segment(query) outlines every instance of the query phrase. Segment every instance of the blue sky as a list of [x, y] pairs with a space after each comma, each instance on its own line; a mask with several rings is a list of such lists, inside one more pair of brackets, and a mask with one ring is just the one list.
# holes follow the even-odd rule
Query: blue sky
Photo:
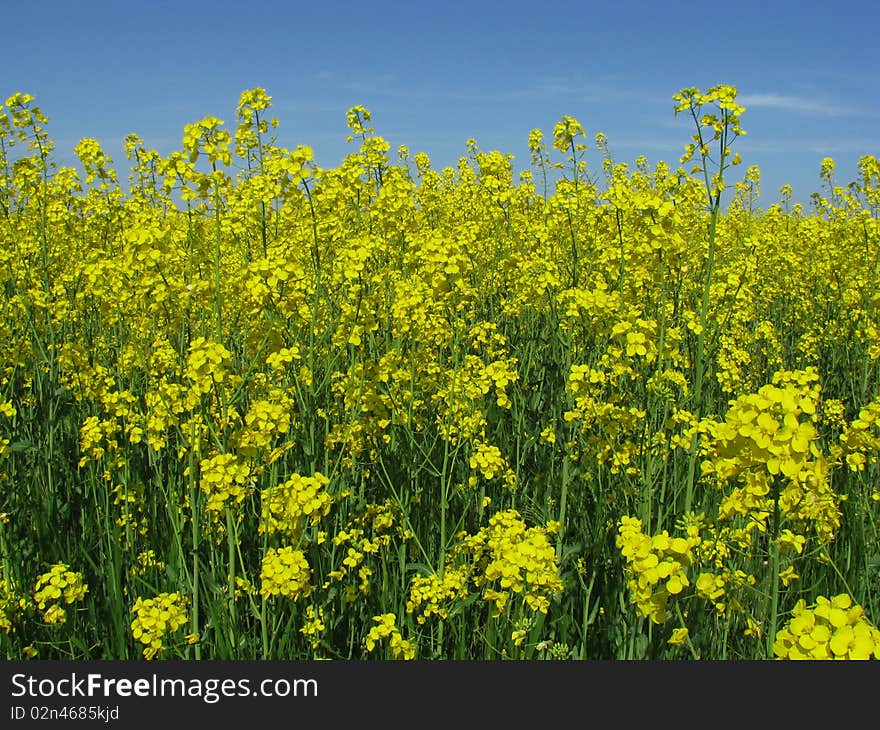
[[[372, 2], [209, 2], [16, 2], [1, 0], [0, 13], [5, 25], [0, 102], [16, 90], [33, 94], [49, 118], [60, 164], [74, 164], [72, 149], [81, 137], [97, 137], [120, 170], [127, 170], [122, 141], [132, 131], [163, 155], [180, 147], [183, 126], [210, 114], [222, 118], [232, 130], [241, 90], [261, 85], [272, 95], [280, 145], [311, 145], [321, 167], [335, 166], [347, 152], [345, 110], [358, 103], [370, 109], [376, 131], [393, 145], [429, 153], [435, 168], [456, 164], [471, 136], [482, 149], [514, 154], [517, 170], [528, 167], [527, 134], [537, 126], [550, 138], [554, 124], [564, 113], [578, 118], [591, 138], [604, 131], [616, 160], [630, 163], [639, 155], [676, 164], [693, 130], [684, 118], [675, 119], [671, 96], [683, 87], [734, 84], [747, 110], [741, 122], [749, 134], [736, 143], [744, 161], [736, 178], [754, 163], [762, 170], [762, 205], [777, 202], [779, 186], [789, 182], [802, 203], [819, 187], [819, 161], [832, 156], [842, 185], [857, 177], [856, 161], [864, 154], [880, 155], [880, 69], [876, 48], [880, 11], [875, 3], [855, 0], [844, 3], [741, 0], [737, 3], [651, 2], [407, 2], [376, 0]], [[601, 157], [592, 148], [587, 162], [598, 174]]]

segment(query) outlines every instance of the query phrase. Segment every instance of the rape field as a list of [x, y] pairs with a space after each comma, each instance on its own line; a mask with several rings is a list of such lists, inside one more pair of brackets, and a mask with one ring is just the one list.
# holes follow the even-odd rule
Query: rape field
[[[240, 95], [234, 127], [211, 116], [184, 128], [182, 148], [164, 158], [133, 134], [127, 138], [128, 181], [92, 138], [75, 147], [82, 169], [55, 166], [47, 119], [30, 96], [17, 92], [0, 107], [0, 309], [0, 646], [7, 659], [646, 659], [879, 658], [880, 361], [880, 163], [865, 155], [848, 185], [838, 184], [832, 159], [824, 160], [809, 212], [784, 187], [779, 202], [762, 203], [758, 168], [742, 170], [736, 144], [744, 111], [731, 86], [677, 93], [674, 110], [694, 122], [680, 166], [615, 163], [605, 139], [564, 116], [548, 136], [530, 132], [531, 170], [515, 177], [511, 156], [470, 143], [457, 166], [436, 171], [425, 154], [390, 149], [363, 106], [348, 111], [351, 152], [336, 169], [319, 169], [309, 147], [278, 147], [269, 94], [257, 87]], [[588, 144], [604, 152], [601, 171], [583, 163]]]

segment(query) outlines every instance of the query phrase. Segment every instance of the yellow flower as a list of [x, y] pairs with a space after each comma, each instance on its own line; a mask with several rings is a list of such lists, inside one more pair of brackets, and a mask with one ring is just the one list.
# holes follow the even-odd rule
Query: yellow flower
[[415, 658], [415, 644], [403, 639], [396, 625], [396, 616], [392, 612], [373, 617], [374, 625], [364, 639], [364, 645], [368, 653], [373, 653], [386, 638], [388, 651], [392, 658], [409, 660]]
[[143, 655], [146, 659], [156, 658], [165, 647], [164, 640], [166, 636], [176, 631], [187, 623], [188, 617], [185, 597], [176, 592], [159, 594], [153, 598], [145, 599], [138, 597], [132, 609], [134, 618], [131, 624], [132, 635], [134, 639], [144, 644]]
[[854, 659], [859, 660], [880, 659], [880, 631], [865, 618], [863, 607], [853, 604], [852, 599], [848, 594], [841, 594], [830, 598], [818, 596], [815, 604], [807, 607], [805, 600], [799, 601], [792, 612], [792, 619], [777, 633], [773, 649], [778, 659]]
[[264, 556], [262, 561], [260, 594], [265, 597], [280, 595], [296, 601], [309, 595], [313, 589], [310, 583], [311, 575], [311, 569], [303, 552], [289, 546], [276, 549], [271, 547]]
[[688, 637], [689, 630], [685, 627], [681, 627], [673, 630], [668, 642], [670, 645], [679, 645], [684, 644]]
[[789, 566], [783, 571], [779, 573], [779, 577], [782, 582], [784, 586], [788, 587], [792, 582], [799, 579], [799, 575], [795, 572], [793, 567]]

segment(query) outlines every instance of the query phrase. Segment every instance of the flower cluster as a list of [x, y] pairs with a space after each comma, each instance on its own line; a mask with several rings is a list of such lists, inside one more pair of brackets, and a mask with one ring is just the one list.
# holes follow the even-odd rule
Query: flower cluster
[[475, 444], [474, 450], [470, 458], [470, 465], [471, 469], [477, 470], [485, 479], [490, 480], [494, 479], [507, 469], [507, 464], [501, 453], [500, 449], [496, 446], [479, 442]]
[[62, 604], [68, 605], [83, 599], [88, 592], [88, 588], [81, 573], [70, 571], [68, 564], [60, 563], [51, 567], [49, 571], [40, 575], [36, 581], [33, 598], [35, 604], [43, 613], [43, 618], [46, 623], [65, 623], [67, 616]]
[[132, 638], [144, 644], [143, 655], [146, 659], [155, 659], [165, 647], [164, 640], [166, 636], [173, 633], [186, 624], [188, 620], [187, 599], [178, 592], [163, 592], [152, 598], [146, 599], [138, 597], [132, 609], [134, 617], [131, 623]]
[[777, 634], [773, 647], [776, 658], [794, 660], [853, 659], [857, 660], [880, 659], [880, 631], [866, 618], [863, 607], [854, 603], [848, 594], [841, 594], [830, 598], [818, 596], [815, 603], [808, 607], [805, 600], [801, 599], [792, 611], [792, 617]]
[[294, 535], [300, 531], [306, 523], [314, 525], [324, 516], [328, 515], [333, 499], [325, 489], [331, 481], [319, 471], [312, 476], [292, 475], [290, 479], [261, 493], [263, 521], [259, 530], [271, 533], [279, 532]]
[[202, 336], [194, 339], [190, 345], [185, 374], [195, 393], [209, 393], [214, 385], [222, 383], [227, 380], [230, 365], [232, 361], [232, 353], [222, 344], [208, 340]]
[[206, 509], [210, 512], [222, 512], [229, 503], [236, 504], [241, 502], [251, 490], [248, 484], [250, 473], [247, 464], [241, 463], [235, 454], [229, 453], [223, 453], [201, 460], [200, 465], [201, 478], [200, 483], [201, 488], [207, 497]]
[[280, 548], [270, 548], [262, 559], [262, 566], [260, 576], [261, 583], [260, 594], [265, 597], [274, 596], [282, 596], [295, 601], [307, 596], [312, 592], [311, 579], [311, 569], [303, 552], [288, 546]]
[[637, 607], [640, 613], [655, 623], [662, 624], [672, 616], [669, 607], [670, 598], [679, 595], [690, 583], [686, 570], [697, 560], [693, 550], [698, 547], [701, 541], [696, 527], [691, 528], [687, 538], [670, 536], [666, 530], [657, 535], [651, 536], [643, 533], [641, 520], [625, 516], [620, 519], [616, 543], [626, 561], [627, 583], [630, 593], [630, 599]]
[[365, 596], [371, 592], [373, 569], [369, 563], [377, 564], [396, 538], [405, 541], [411, 537], [411, 532], [399, 524], [399, 511], [389, 499], [382, 503], [371, 503], [347, 525], [333, 536], [332, 543], [334, 547], [345, 547], [345, 554], [339, 567], [328, 572], [323, 588], [327, 588], [336, 580], [344, 583], [343, 595], [345, 602], [353, 603], [358, 593]]
[[321, 643], [322, 637], [326, 629], [324, 609], [310, 604], [306, 609], [305, 614], [305, 619], [302, 626], [299, 631], [308, 639], [313, 649], [317, 649]]
[[711, 436], [711, 456], [702, 463], [703, 474], [712, 477], [722, 488], [732, 479], [742, 484], [726, 494], [719, 509], [721, 519], [730, 519], [738, 515], [747, 519], [752, 527], [764, 532], [776, 504], [783, 519], [789, 520], [803, 532], [815, 530], [823, 541], [831, 541], [840, 523], [840, 504], [846, 497], [833, 491], [830, 485], [828, 460], [817, 444], [818, 432], [813, 422], [816, 416], [820, 388], [815, 367], [800, 371], [780, 371], [774, 374], [773, 383], [763, 386], [755, 393], [739, 396], [731, 405], [722, 422], [708, 420], [702, 425]]
[[549, 538], [548, 530], [537, 527], [528, 528], [517, 511], [511, 509], [493, 515], [486, 526], [473, 535], [464, 535], [456, 551], [469, 555], [472, 561], [473, 581], [485, 600], [493, 604], [496, 613], [501, 614], [513, 596], [519, 596], [531, 610], [547, 614], [551, 599], [564, 588], [557, 564], [555, 550]]
[[376, 625], [372, 626], [364, 640], [364, 645], [368, 654], [376, 651], [387, 638], [387, 651], [391, 658], [401, 660], [410, 660], [415, 658], [415, 644], [411, 641], [403, 639], [399, 629], [396, 625], [396, 616], [392, 613], [386, 613], [372, 618]]
[[4, 576], [0, 572], [0, 630], [7, 634], [11, 633], [16, 622], [24, 609], [28, 604], [27, 598], [19, 592], [18, 587], [14, 580], [8, 577]]
[[424, 624], [432, 616], [436, 616], [442, 619], [448, 618], [449, 608], [455, 601], [465, 598], [469, 593], [469, 576], [465, 568], [448, 565], [441, 575], [435, 574], [415, 576], [410, 583], [409, 597], [406, 608], [407, 613], [414, 614], [419, 624]]

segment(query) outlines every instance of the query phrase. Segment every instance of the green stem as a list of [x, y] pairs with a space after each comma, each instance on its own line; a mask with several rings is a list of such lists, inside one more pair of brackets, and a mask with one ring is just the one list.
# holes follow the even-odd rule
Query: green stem
[[769, 572], [770, 590], [770, 612], [766, 635], [766, 652], [767, 658], [773, 658], [773, 647], [777, 630], [779, 595], [779, 542], [778, 538], [780, 518], [780, 510], [779, 506], [780, 490], [778, 484], [774, 483], [773, 487], [774, 507], [769, 542], [770, 554], [769, 558], [770, 568]]
[[220, 198], [219, 183], [215, 180], [214, 210], [215, 228], [214, 273], [215, 303], [214, 302], [215, 316], [216, 337], [218, 343], [222, 342], [222, 302], [221, 279], [221, 233], [220, 210]]
[[[713, 273], [715, 264], [716, 242], [716, 233], [720, 207], [717, 197], [712, 206], [709, 230], [709, 251], [700, 312], [700, 330], [698, 337], [695, 356], [696, 362], [696, 372], [694, 390], [694, 415], [698, 422], [704, 416], [704, 395], [703, 391], [706, 366], [705, 357], [705, 343]], [[692, 506], [697, 455], [699, 440], [699, 432], [695, 431], [691, 442], [684, 508], [686, 513], [691, 511]]]
[[[195, 482], [194, 445], [195, 441], [195, 423], [191, 423], [190, 428], [189, 469], [189, 494], [191, 514], [192, 558], [192, 599], [191, 634], [199, 634], [199, 598], [200, 564], [198, 553], [200, 540], [198, 498]], [[201, 659], [201, 640], [195, 644], [195, 659]]]
[[235, 601], [236, 552], [236, 546], [237, 542], [235, 532], [232, 511], [227, 503], [225, 510], [227, 538], [228, 568], [227, 577], [228, 605], [231, 623], [230, 630], [230, 638], [233, 648], [236, 645], [234, 640], [237, 616]]

